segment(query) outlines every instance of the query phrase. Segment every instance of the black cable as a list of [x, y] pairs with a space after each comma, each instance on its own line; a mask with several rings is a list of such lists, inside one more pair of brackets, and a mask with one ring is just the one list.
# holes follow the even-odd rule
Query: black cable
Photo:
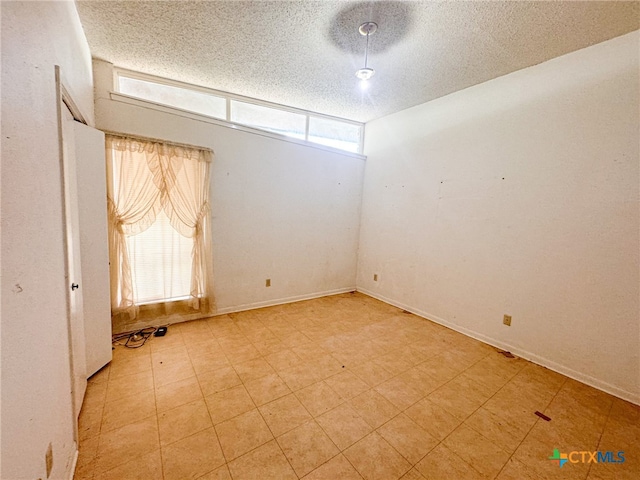
[[[119, 334], [112, 336], [112, 343], [114, 344], [123, 346], [127, 348], [139, 348], [143, 346], [152, 335], [156, 332], [157, 328], [155, 327], [147, 327], [136, 331]], [[121, 339], [122, 340], [126, 338], [127, 339], [125, 343], [121, 343]]]

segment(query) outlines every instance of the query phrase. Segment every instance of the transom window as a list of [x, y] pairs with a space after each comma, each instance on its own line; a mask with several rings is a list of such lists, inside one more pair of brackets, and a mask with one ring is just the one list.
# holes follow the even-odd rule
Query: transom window
[[228, 93], [118, 69], [116, 73], [116, 89], [120, 93], [141, 99], [218, 119], [244, 125], [253, 128], [354, 153], [362, 153], [364, 127], [362, 123], [328, 116], [262, 101], [238, 96]]

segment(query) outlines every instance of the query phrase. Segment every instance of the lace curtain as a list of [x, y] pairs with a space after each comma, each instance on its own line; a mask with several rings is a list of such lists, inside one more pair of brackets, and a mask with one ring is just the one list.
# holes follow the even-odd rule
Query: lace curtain
[[106, 135], [108, 190], [108, 209], [112, 315], [126, 313], [131, 320], [138, 315], [138, 307], [134, 301], [132, 273], [126, 238], [143, 232], [153, 224], [158, 214], [163, 210], [174, 229], [183, 236], [193, 238], [192, 261], [189, 303], [191, 308], [204, 314], [213, 313], [212, 245], [210, 228], [209, 169], [213, 154], [210, 150], [184, 147], [130, 138]]

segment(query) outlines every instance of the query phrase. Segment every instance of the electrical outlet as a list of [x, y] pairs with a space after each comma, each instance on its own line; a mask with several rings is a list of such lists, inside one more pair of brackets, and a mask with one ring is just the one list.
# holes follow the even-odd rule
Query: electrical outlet
[[266, 279], [265, 284], [266, 287], [270, 287], [271, 285], [271, 279]]
[[509, 326], [511, 326], [512, 317], [510, 315], [506, 315], [506, 313], [503, 318], [503, 324]]
[[52, 470], [53, 464], [53, 460], [52, 445], [53, 444], [49, 443], [45, 456], [46, 474], [47, 478], [49, 478]]
[[373, 276], [373, 280], [377, 282], [378, 280], [378, 274], [374, 274]]

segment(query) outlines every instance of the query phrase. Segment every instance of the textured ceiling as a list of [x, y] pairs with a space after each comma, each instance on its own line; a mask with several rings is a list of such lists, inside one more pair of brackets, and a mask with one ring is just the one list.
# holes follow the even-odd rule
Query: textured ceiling
[[[368, 121], [488, 80], [606, 40], [640, 28], [640, 2], [512, 1], [499, 2], [427, 1], [301, 1], [78, 1], [77, 6], [93, 56], [110, 62], [117, 66], [291, 106], [360, 121]], [[380, 27], [370, 38], [369, 63], [376, 71], [368, 89], [363, 93], [354, 72], [363, 66], [365, 39], [358, 32], [358, 26], [365, 21], [375, 21]]]

